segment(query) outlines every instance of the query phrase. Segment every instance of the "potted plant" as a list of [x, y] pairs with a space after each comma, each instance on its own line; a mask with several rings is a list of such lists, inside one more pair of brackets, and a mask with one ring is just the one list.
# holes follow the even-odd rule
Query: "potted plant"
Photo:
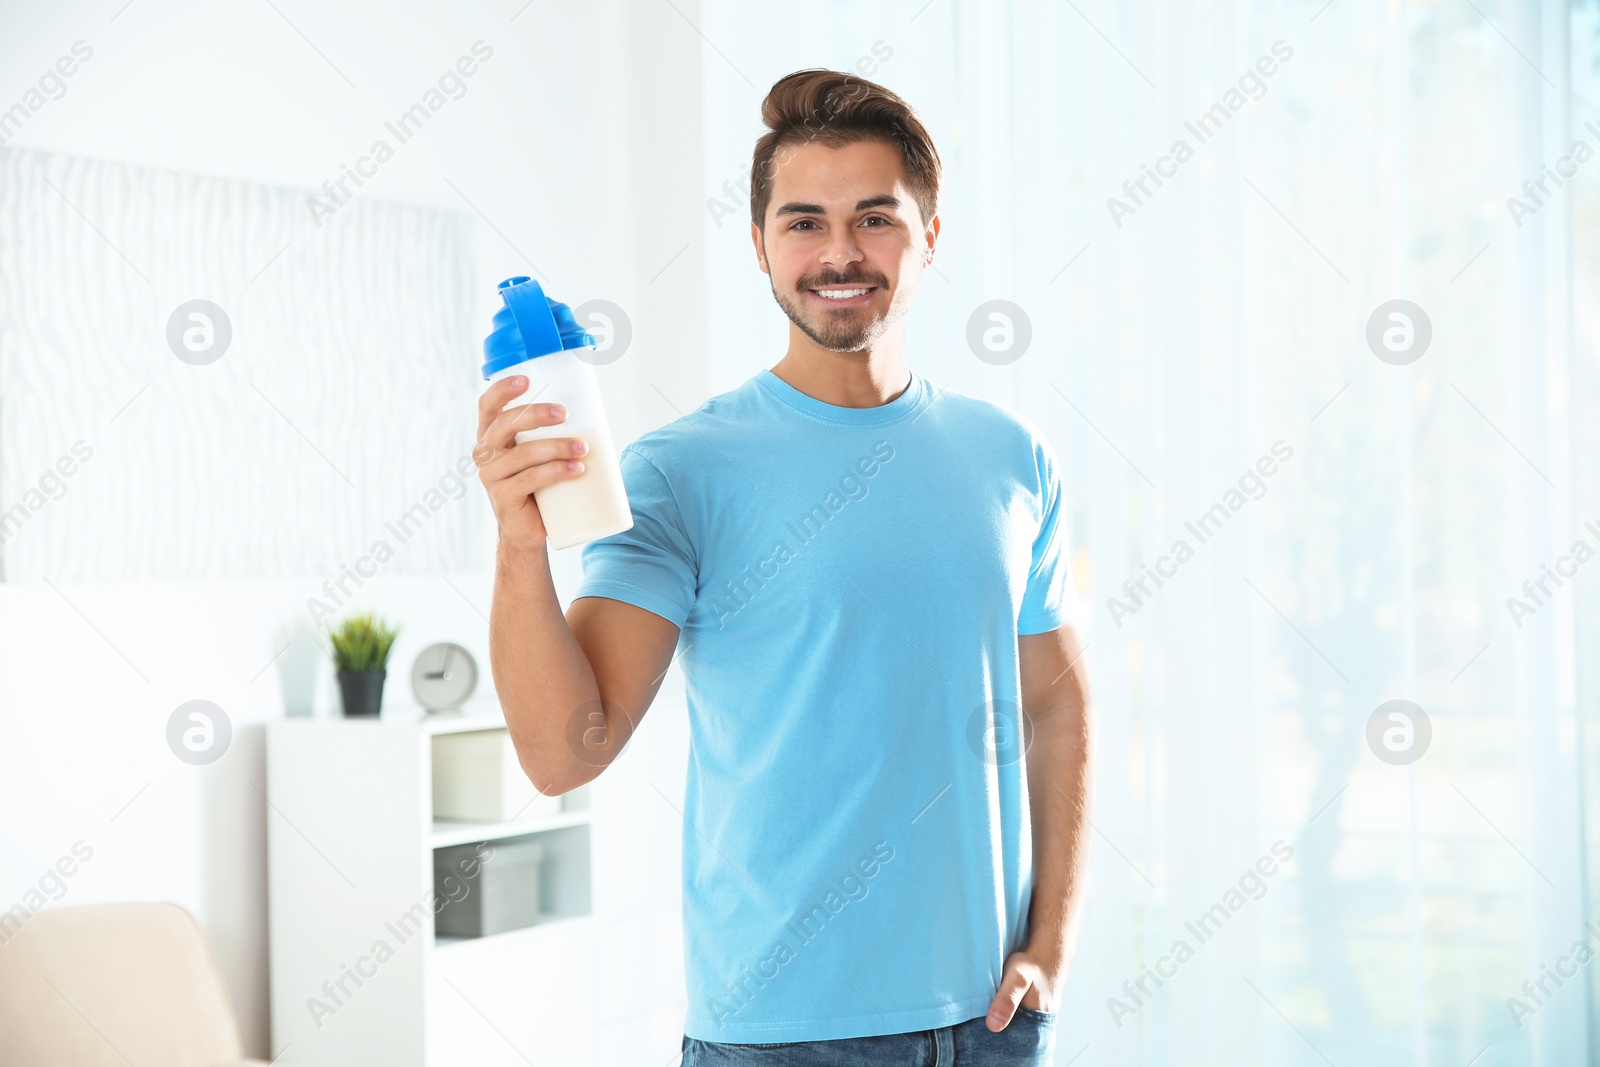
[[379, 716], [387, 660], [398, 630], [375, 618], [371, 612], [345, 619], [330, 634], [341, 692], [345, 717]]

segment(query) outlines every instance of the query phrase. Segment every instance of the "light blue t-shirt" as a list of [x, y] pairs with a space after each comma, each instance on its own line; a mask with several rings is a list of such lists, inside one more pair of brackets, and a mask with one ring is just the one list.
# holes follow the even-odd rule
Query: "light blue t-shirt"
[[919, 374], [894, 401], [872, 408], [839, 407], [817, 400], [766, 370], [625, 448], [620, 461], [635, 525], [585, 547], [579, 596], [600, 596], [635, 604], [680, 626], [679, 657], [686, 680], [691, 744], [683, 811], [683, 905], [689, 1037], [735, 1043], [821, 1040], [932, 1029], [984, 1015], [998, 988], [1004, 958], [1026, 943], [1033, 870], [1025, 754], [1019, 731], [1018, 635], [1052, 631], [1065, 620], [1068, 572], [1061, 484], [1053, 451], [1031, 422], [1001, 406], [948, 389], [938, 392]]

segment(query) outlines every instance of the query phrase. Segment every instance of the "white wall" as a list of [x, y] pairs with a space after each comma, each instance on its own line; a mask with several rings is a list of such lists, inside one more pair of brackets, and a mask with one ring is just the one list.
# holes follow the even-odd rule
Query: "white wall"
[[[495, 282], [529, 272], [569, 304], [602, 297], [623, 306], [633, 323], [633, 345], [622, 359], [600, 370], [615, 435], [624, 442], [704, 400], [706, 376], [699, 129], [697, 5], [498, 5], [477, 9], [367, 3], [226, 5], [138, 0], [131, 4], [10, 5], [0, 19], [0, 109], [8, 108], [79, 39], [94, 53], [6, 143], [12, 146], [315, 189], [365, 152], [375, 137], [481, 38], [495, 53], [357, 195], [467, 211], [475, 220], [482, 330], [496, 305]], [[330, 714], [337, 705], [330, 663], [315, 650], [305, 605], [327, 574], [200, 582], [0, 585], [0, 908], [10, 908], [80, 838], [95, 849], [58, 902], [170, 899], [194, 910], [213, 939], [251, 1054], [268, 1057], [264, 883], [263, 720], [291, 711]], [[657, 708], [620, 762], [596, 785], [595, 876], [602, 1063], [662, 1061], [677, 1049], [683, 1011], [677, 865], [681, 819], [658, 795], [681, 796], [686, 742], [679, 680], [669, 679]], [[360, 602], [398, 617], [407, 627], [392, 656], [388, 701], [402, 700], [411, 657], [429, 640], [454, 639], [477, 653], [489, 691], [485, 634], [491, 575], [478, 573], [383, 574], [365, 585]], [[222, 705], [236, 728], [229, 754], [205, 769], [179, 763], [165, 746], [165, 721], [177, 704], [200, 696]], [[578, 575], [577, 549], [558, 554], [562, 595], [570, 596]], [[470, 445], [475, 412], [462, 411], [461, 444]], [[480, 353], [462, 352], [463, 374], [474, 374]], [[488, 508], [476, 491], [462, 506]]]

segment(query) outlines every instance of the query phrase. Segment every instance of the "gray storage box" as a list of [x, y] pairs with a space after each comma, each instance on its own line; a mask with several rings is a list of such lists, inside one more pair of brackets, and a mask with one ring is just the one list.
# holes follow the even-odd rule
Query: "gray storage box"
[[[540, 921], [540, 869], [544, 848], [537, 840], [512, 838], [489, 842], [487, 847], [476, 843], [435, 849], [433, 853], [435, 891], [443, 905], [435, 917], [437, 936], [480, 937], [531, 926]], [[476, 877], [465, 877], [462, 869], [471, 870], [476, 862]]]

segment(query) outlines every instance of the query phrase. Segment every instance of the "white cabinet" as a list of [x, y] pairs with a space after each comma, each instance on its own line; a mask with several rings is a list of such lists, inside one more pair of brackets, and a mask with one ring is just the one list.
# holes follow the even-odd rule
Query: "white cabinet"
[[[592, 889], [588, 787], [566, 794], [559, 812], [490, 823], [439, 822], [432, 815], [432, 740], [437, 734], [504, 729], [502, 718], [492, 715], [367, 719], [293, 718], [269, 722], [267, 732], [269, 915], [273, 1049], [302, 1067], [475, 1067], [588, 1064], [594, 1060]], [[536, 925], [480, 938], [438, 938], [435, 934], [434, 848], [529, 837], [543, 845], [539, 877], [541, 919]]]

